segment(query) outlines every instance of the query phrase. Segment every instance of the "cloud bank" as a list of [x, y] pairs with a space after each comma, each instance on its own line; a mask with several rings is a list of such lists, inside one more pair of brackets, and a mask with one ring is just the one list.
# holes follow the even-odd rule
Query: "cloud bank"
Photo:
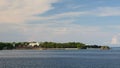
[[[83, 16], [96, 16], [100, 17], [107, 16], [120, 16], [120, 7], [98, 7], [93, 9], [82, 11], [71, 11], [59, 13], [56, 13], [52, 15], [41, 16], [41, 15], [46, 13], [49, 11], [54, 9], [53, 3], [56, 3], [60, 1], [58, 0], [1, 0], [0, 3], [0, 33], [1, 39], [8, 39], [7, 41], [11, 41], [10, 40], [14, 41], [18, 40], [18, 41], [22, 40], [33, 41], [31, 40], [46, 41], [83, 41], [83, 42], [86, 41], [92, 40], [89, 42], [94, 43], [96, 40], [103, 39], [107, 38], [111, 36], [109, 32], [105, 32], [101, 30], [104, 29], [100, 26], [86, 26], [79, 24], [75, 24], [74, 22]], [[80, 6], [79, 6], [77, 6], [71, 9], [80, 8]], [[113, 38], [113, 43], [116, 43], [115, 38]], [[32, 24], [30, 23], [32, 20]], [[98, 41], [100, 42], [102, 40]], [[38, 23], [35, 22], [37, 21]], [[57, 9], [59, 9], [58, 7]], [[7, 40], [3, 40], [5, 41]]]
[[27, 21], [34, 17], [34, 15], [41, 14], [42, 14], [49, 10], [53, 9], [52, 4], [53, 3], [57, 2], [57, 0], [1, 0], [0, 3], [0, 23], [22, 23]]

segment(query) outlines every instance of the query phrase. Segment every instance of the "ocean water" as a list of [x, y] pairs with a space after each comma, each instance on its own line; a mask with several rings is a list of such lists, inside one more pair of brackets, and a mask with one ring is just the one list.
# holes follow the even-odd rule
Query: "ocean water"
[[0, 68], [120, 68], [120, 48], [113, 48], [109, 50], [1, 50], [0, 53]]

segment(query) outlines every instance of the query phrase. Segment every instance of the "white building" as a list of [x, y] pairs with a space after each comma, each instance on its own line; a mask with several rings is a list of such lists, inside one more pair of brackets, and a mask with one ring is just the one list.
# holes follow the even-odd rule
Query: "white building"
[[38, 46], [39, 46], [39, 43], [37, 42], [29, 42], [29, 45], [27, 45], [31, 47]]

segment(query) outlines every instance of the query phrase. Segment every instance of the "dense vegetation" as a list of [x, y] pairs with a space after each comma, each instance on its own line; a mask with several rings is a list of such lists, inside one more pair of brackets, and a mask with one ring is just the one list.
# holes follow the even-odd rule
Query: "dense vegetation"
[[[52, 42], [41, 42], [38, 47], [39, 48], [76, 48], [81, 49], [94, 48], [108, 49], [110, 48], [108, 46], [104, 46], [92, 45], [85, 45], [84, 43], [76, 42], [60, 43]], [[0, 42], [0, 50], [6, 49], [10, 49], [23, 48], [28, 48], [29, 42], [11, 42], [13, 43]], [[33, 46], [32, 48], [34, 48]]]
[[8, 43], [0, 42], [0, 50], [5, 49], [13, 49], [14, 48], [12, 43]]
[[85, 46], [85, 44], [77, 42], [71, 42], [65, 43], [61, 43], [49, 42], [43, 42], [45, 43], [41, 43], [40, 46], [43, 48], [81, 48]]

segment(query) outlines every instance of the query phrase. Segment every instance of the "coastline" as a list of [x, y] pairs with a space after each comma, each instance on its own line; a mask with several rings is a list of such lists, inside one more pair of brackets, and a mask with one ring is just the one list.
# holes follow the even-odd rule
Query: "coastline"
[[109, 50], [110, 48], [109, 46], [103, 45], [105, 46], [99, 45], [87, 45], [83, 43], [79, 42], [71, 42], [63, 43], [49, 42], [39, 42], [41, 43], [35, 42], [16, 42], [12, 43], [12, 42], [9, 43], [5, 42], [1, 42], [0, 45], [0, 50], [74, 50], [85, 49], [89, 49], [87, 50], [91, 49], [95, 50], [94, 49], [106, 50]]
[[14, 50], [81, 50], [77, 48], [17, 48], [15, 49], [11, 49]]
[[89, 48], [85, 49], [73, 48], [17, 48], [15, 49], [11, 49], [14, 50], [110, 50], [108, 49], [96, 48]]

